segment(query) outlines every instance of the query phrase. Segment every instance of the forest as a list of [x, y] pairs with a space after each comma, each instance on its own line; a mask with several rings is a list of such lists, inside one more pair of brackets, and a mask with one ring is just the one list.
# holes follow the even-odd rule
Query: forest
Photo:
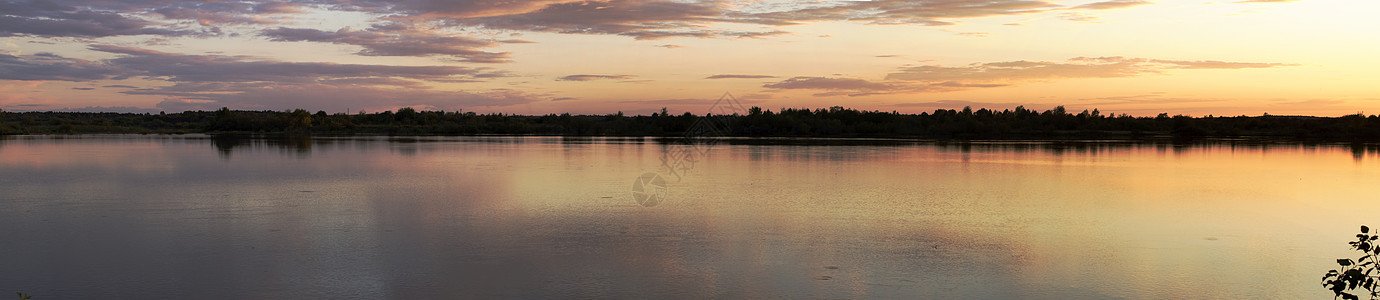
[[[100, 133], [165, 134], [197, 133], [220, 134], [355, 135], [543, 135], [566, 136], [665, 136], [706, 135], [744, 137], [803, 137], [904, 138], [952, 140], [995, 139], [1120, 139], [1273, 138], [1313, 141], [1380, 141], [1380, 116], [1357, 114], [1337, 117], [1287, 116], [1212, 116], [1196, 117], [1162, 114], [1155, 116], [1105, 115], [1096, 110], [1071, 113], [1061, 106], [1041, 112], [1020, 107], [1002, 110], [943, 109], [917, 114], [858, 110], [836, 106], [828, 108], [783, 108], [776, 111], [753, 107], [741, 114], [719, 115], [669, 114], [665, 108], [650, 115], [575, 115], [567, 114], [523, 115], [453, 111], [420, 111], [409, 108], [373, 113], [331, 114], [300, 109], [289, 111], [247, 111], [226, 109], [155, 114], [52, 112], [0, 112], [0, 134], [85, 134]], [[714, 126], [696, 128], [698, 122]]]

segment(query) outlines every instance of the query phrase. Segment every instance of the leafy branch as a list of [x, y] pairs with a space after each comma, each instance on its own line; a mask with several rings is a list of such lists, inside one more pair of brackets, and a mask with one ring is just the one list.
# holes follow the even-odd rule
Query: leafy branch
[[1334, 292], [1334, 299], [1338, 297], [1343, 299], [1360, 300], [1359, 296], [1352, 293], [1368, 293], [1371, 300], [1380, 299], [1380, 286], [1375, 283], [1380, 275], [1375, 271], [1380, 265], [1377, 261], [1380, 257], [1380, 244], [1376, 244], [1380, 235], [1369, 235], [1369, 227], [1362, 225], [1355, 241], [1348, 242], [1351, 249], [1361, 251], [1364, 255], [1355, 260], [1347, 258], [1336, 259], [1341, 268], [1337, 270], [1329, 270], [1322, 279], [1323, 287]]

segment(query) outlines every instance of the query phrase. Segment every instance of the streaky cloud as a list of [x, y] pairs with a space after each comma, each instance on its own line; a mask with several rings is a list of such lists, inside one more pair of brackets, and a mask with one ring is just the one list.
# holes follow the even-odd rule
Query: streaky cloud
[[365, 56], [435, 56], [440, 55], [452, 57], [459, 61], [477, 63], [501, 63], [508, 62], [509, 52], [489, 52], [478, 50], [480, 48], [497, 46], [499, 42], [460, 36], [446, 35], [433, 30], [423, 30], [406, 24], [392, 23], [394, 24], [376, 25], [366, 30], [352, 30], [345, 28], [335, 31], [326, 31], [314, 29], [281, 27], [265, 30], [260, 33], [274, 41], [305, 41], [353, 45], [363, 47], [357, 54]]
[[1278, 63], [1231, 62], [1208, 60], [1198, 61], [1113, 57], [1077, 57], [1064, 62], [1030, 61], [1014, 61], [970, 64], [966, 66], [950, 67], [934, 65], [903, 67], [885, 76], [883, 83], [860, 78], [842, 78], [799, 76], [762, 86], [766, 88], [782, 90], [821, 90], [815, 96], [860, 96], [903, 93], [942, 92], [982, 88], [994, 88], [1011, 86], [1022, 82], [1063, 79], [1106, 78], [1119, 78], [1161, 73], [1170, 70], [1209, 69], [1221, 69], [1225, 70], [1285, 67], [1295, 65]]
[[864, 79], [852, 78], [807, 77], [801, 76], [787, 79], [783, 81], [763, 85], [762, 87], [778, 89], [808, 89], [841, 90], [878, 91], [889, 90], [894, 88], [895, 86], [888, 84], [872, 82]]
[[472, 79], [485, 73], [484, 69], [449, 66], [409, 66], [346, 64], [323, 62], [288, 62], [263, 59], [255, 60], [247, 57], [212, 55], [184, 55], [137, 48], [107, 45], [92, 45], [88, 49], [125, 55], [102, 62], [120, 72], [107, 74], [111, 78], [147, 77], [176, 82], [269, 82], [292, 83], [313, 82], [324, 79], [368, 77], [393, 77], [423, 80]]
[[1064, 62], [1030, 61], [1015, 61], [973, 64], [959, 67], [948, 67], [932, 65], [901, 68], [898, 72], [888, 74], [885, 78], [891, 80], [930, 82], [954, 81], [961, 82], [1007, 82], [1031, 80], [1070, 78], [1112, 78], [1129, 77], [1175, 69], [1235, 69], [1284, 67], [1292, 64], [1270, 63], [1254, 63], [1207, 61], [1189, 61], [1115, 57], [1077, 57]]
[[718, 74], [706, 77], [705, 79], [753, 79], [772, 78], [776, 78], [779, 76], [765, 75], [760, 75], [738, 74]]
[[605, 75], [583, 74], [579, 74], [575, 75], [570, 75], [564, 76], [557, 78], [557, 81], [590, 81], [606, 79], [617, 80], [624, 80], [633, 78], [635, 76], [629, 75]]
[[105, 79], [110, 77], [117, 72], [117, 68], [103, 62], [64, 57], [49, 53], [40, 53], [32, 55], [17, 55], [0, 54], [0, 80], [40, 81], [52, 80], [57, 81], [88, 81]]
[[278, 85], [230, 87], [230, 92], [201, 94], [195, 97], [179, 97], [171, 98], [157, 104], [158, 108], [169, 111], [213, 110], [223, 106], [238, 109], [268, 109], [277, 110], [307, 107], [352, 107], [356, 108], [379, 107], [423, 106], [446, 110], [469, 109], [475, 107], [495, 107], [517, 105], [540, 101], [544, 97], [524, 92], [502, 89], [479, 91], [444, 91], [420, 89], [392, 88], [365, 86], [345, 86], [322, 84], [304, 84], [300, 85]]
[[158, 23], [125, 15], [115, 11], [95, 10], [90, 8], [63, 4], [55, 1], [0, 1], [0, 36], [76, 37], [87, 38], [134, 35], [153, 35], [176, 36], [194, 34], [191, 31], [164, 29]]
[[1120, 9], [1154, 4], [1148, 1], [1136, 0], [1113, 0], [1111, 1], [1107, 1], [1084, 4], [1072, 7], [1072, 9], [1103, 10]]

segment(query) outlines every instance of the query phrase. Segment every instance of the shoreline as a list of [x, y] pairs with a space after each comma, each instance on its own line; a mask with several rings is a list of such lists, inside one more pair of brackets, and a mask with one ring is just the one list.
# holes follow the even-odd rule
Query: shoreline
[[[696, 137], [697, 141], [711, 140], [717, 144], [740, 145], [882, 145], [931, 144], [938, 145], [1039, 145], [1062, 144], [1116, 144], [1133, 145], [1156, 144], [1191, 145], [1231, 144], [1240, 145], [1261, 145], [1284, 144], [1307, 145], [1380, 145], [1380, 141], [1368, 141], [1313, 139], [1303, 139], [1273, 136], [1176, 138], [1170, 135], [1160, 135], [1150, 137], [1134, 138], [1108, 138], [1054, 137], [1012, 138], [946, 139], [903, 137], [807, 137], [773, 136], [760, 137], [742, 136]], [[360, 139], [399, 142], [453, 141], [470, 138], [511, 138], [558, 139], [563, 142], [636, 142], [670, 144], [681, 144], [691, 142], [684, 136], [556, 135], [526, 134], [424, 135], [351, 134], [273, 133], [214, 132], [210, 133], [110, 133], [39, 134], [16, 134], [0, 135], [0, 141], [13, 140], [154, 137], [173, 137], [212, 140], [323, 140]]]

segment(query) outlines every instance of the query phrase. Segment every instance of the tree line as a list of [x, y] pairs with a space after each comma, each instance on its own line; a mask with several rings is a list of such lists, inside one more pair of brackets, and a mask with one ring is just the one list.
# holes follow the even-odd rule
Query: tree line
[[1216, 116], [1194, 117], [1163, 114], [1153, 117], [1103, 114], [1096, 109], [1073, 113], [1060, 106], [1042, 112], [1019, 107], [999, 111], [986, 109], [942, 109], [916, 114], [858, 110], [835, 106], [827, 108], [784, 108], [774, 111], [753, 106], [744, 112], [727, 115], [670, 114], [664, 109], [654, 114], [627, 116], [621, 112], [604, 115], [575, 115], [567, 114], [525, 115], [452, 111], [420, 111], [410, 108], [375, 113], [329, 114], [323, 111], [312, 113], [302, 109], [287, 111], [247, 111], [226, 109], [159, 114], [51, 112], [0, 112], [0, 134], [160, 133], [208, 133], [358, 135], [513, 135], [604, 136], [684, 136], [700, 119], [711, 118], [720, 126], [714, 134], [743, 137], [817, 137], [967, 139], [1130, 139], [1219, 137], [1224, 138], [1279, 138], [1338, 141], [1380, 141], [1380, 116], [1357, 114], [1337, 117], [1285, 116]]

